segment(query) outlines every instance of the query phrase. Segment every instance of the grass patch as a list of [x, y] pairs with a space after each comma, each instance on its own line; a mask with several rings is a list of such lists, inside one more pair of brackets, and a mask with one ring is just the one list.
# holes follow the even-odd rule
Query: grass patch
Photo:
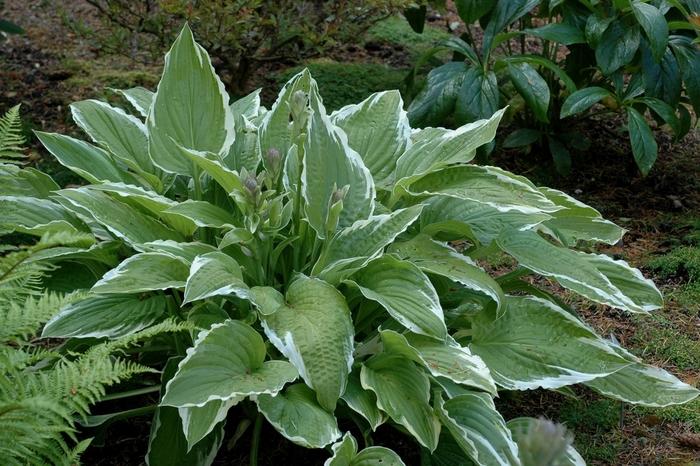
[[649, 261], [649, 266], [660, 274], [663, 278], [678, 277], [687, 277], [688, 282], [700, 282], [700, 247], [694, 246], [681, 246], [662, 256], [653, 259]]
[[574, 443], [577, 450], [588, 462], [595, 461], [613, 463], [618, 456], [622, 445], [622, 435], [619, 430], [620, 408], [620, 403], [612, 400], [604, 399], [592, 400], [573, 399], [563, 402], [559, 412], [559, 420], [575, 433]]
[[62, 68], [72, 74], [65, 82], [67, 86], [80, 89], [94, 89], [101, 93], [105, 93], [105, 88], [125, 89], [137, 86], [142, 86], [154, 90], [160, 78], [159, 74], [143, 69], [128, 69], [132, 67], [123, 69], [115, 64], [113, 59], [105, 61], [99, 60], [88, 61], [71, 59], [62, 61]]
[[364, 42], [373, 42], [397, 44], [403, 46], [409, 54], [414, 58], [424, 53], [441, 41], [452, 36], [448, 32], [427, 24], [422, 34], [412, 30], [406, 19], [400, 16], [395, 16], [382, 21], [376, 24], [369, 29]]
[[679, 422], [688, 425], [689, 428], [696, 432], [700, 431], [700, 397], [688, 403], [681, 405], [672, 406], [664, 408], [636, 408], [635, 411], [642, 415], [647, 415], [654, 416], [664, 421], [671, 422]]
[[642, 317], [636, 319], [638, 327], [632, 342], [633, 346], [639, 349], [635, 351], [645, 360], [651, 359], [672, 365], [681, 370], [697, 370], [700, 364], [698, 357], [700, 353], [700, 342], [692, 339], [682, 331], [674, 327], [673, 323], [661, 314]]
[[305, 67], [307, 67], [317, 82], [327, 110], [332, 111], [346, 105], [360, 102], [373, 93], [384, 90], [401, 88], [406, 74], [406, 70], [396, 70], [380, 64], [363, 63], [343, 63], [332, 61], [314, 61], [304, 65], [288, 69], [276, 77], [278, 89], [295, 74]]

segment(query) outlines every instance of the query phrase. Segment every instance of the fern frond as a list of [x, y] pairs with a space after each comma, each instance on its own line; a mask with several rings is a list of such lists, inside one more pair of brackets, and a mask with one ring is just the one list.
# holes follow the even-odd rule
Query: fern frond
[[21, 132], [21, 123], [19, 109], [21, 105], [16, 105], [8, 110], [0, 119], [0, 163], [20, 164], [26, 156], [25, 152], [26, 148], [24, 147], [25, 139]]
[[96, 356], [101, 356], [107, 354], [113, 354], [142, 342], [142, 341], [151, 339], [159, 335], [170, 333], [176, 333], [184, 331], [191, 331], [197, 328], [190, 322], [177, 322], [171, 319], [168, 319], [164, 321], [135, 333], [96, 346], [90, 349], [86, 354]]
[[28, 296], [23, 302], [6, 302], [0, 309], [0, 321], [4, 322], [0, 330], [0, 343], [19, 343], [36, 334], [41, 325], [49, 320], [60, 311], [63, 307], [84, 297], [86, 293], [74, 293], [67, 295], [51, 292], [36, 296]]

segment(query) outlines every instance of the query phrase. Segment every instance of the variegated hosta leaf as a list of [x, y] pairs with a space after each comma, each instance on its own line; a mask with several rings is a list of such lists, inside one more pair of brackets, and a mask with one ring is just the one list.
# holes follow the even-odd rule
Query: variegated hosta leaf
[[31, 255], [26, 261], [27, 263], [44, 261], [57, 262], [68, 260], [86, 260], [98, 262], [113, 267], [117, 265], [120, 259], [118, 253], [122, 245], [121, 241], [105, 241], [94, 244], [88, 248], [67, 246], [62, 246], [43, 249]]
[[322, 408], [317, 402], [313, 391], [304, 384], [294, 384], [276, 395], [259, 395], [256, 400], [259, 410], [265, 417], [284, 437], [297, 444], [307, 448], [322, 448], [335, 441], [341, 436], [335, 416]]
[[348, 275], [361, 267], [377, 255], [399, 235], [405, 231], [420, 215], [422, 206], [418, 205], [403, 209], [399, 209], [388, 214], [375, 215], [363, 220], [359, 220], [352, 225], [343, 229], [328, 241], [318, 261], [314, 266], [312, 273], [334, 282], [339, 281], [343, 275]]
[[237, 115], [243, 116], [250, 119], [258, 116], [261, 109], [261, 105], [260, 94], [262, 89], [258, 88], [247, 95], [231, 103], [230, 108], [231, 112], [234, 116]]
[[442, 340], [446, 338], [447, 332], [442, 309], [437, 293], [429, 279], [420, 269], [410, 262], [400, 260], [390, 255], [385, 255], [371, 261], [367, 265], [351, 276], [347, 282], [357, 286], [365, 298], [378, 302], [386, 309], [388, 313], [402, 325], [413, 332], [425, 335]]
[[420, 221], [422, 231], [428, 231], [438, 225], [453, 222], [459, 222], [468, 226], [481, 244], [488, 245], [500, 235], [501, 231], [508, 229], [529, 230], [552, 218], [550, 214], [543, 212], [522, 212], [515, 210], [507, 210], [476, 201], [445, 196], [436, 196], [429, 199], [426, 203], [421, 216]]
[[[321, 280], [300, 275], [289, 287], [283, 304], [275, 309], [263, 309], [261, 313], [263, 327], [267, 336], [277, 349], [289, 359], [309, 387], [313, 388], [320, 404], [325, 410], [334, 411], [337, 401], [344, 391], [353, 360], [354, 330], [348, 306], [343, 295], [332, 286]], [[279, 302], [275, 300], [265, 300], [265, 304], [275, 306]]]
[[663, 304], [662, 296], [651, 280], [644, 278], [640, 271], [629, 266], [625, 261], [613, 259], [605, 255], [585, 253], [555, 246], [534, 232], [519, 232], [511, 230], [503, 232], [497, 241], [501, 249], [512, 256], [523, 266], [539, 274], [555, 280], [565, 287], [596, 302], [632, 312], [645, 312], [660, 308]]
[[346, 433], [340, 441], [332, 446], [333, 456], [324, 462], [324, 466], [405, 466], [400, 457], [393, 451], [387, 448], [378, 446], [367, 447], [358, 453], [358, 448], [356, 440], [350, 433]]
[[335, 190], [349, 185], [349, 189], [343, 199], [343, 206], [337, 223], [340, 228], [346, 227], [361, 219], [365, 219], [371, 215], [374, 209], [375, 188], [372, 176], [358, 153], [349, 146], [345, 133], [330, 122], [316, 85], [312, 78], [308, 99], [311, 112], [304, 144], [303, 166], [301, 176], [301, 190], [305, 203], [305, 213], [310, 225], [320, 238], [325, 238], [330, 202]]
[[153, 171], [153, 165], [148, 155], [148, 141], [146, 127], [140, 120], [133, 116], [127, 114], [122, 110], [100, 101], [94, 100], [87, 100], [75, 103], [70, 106], [74, 121], [85, 131], [95, 143], [106, 149], [112, 154], [133, 169], [139, 169], [149, 173]]
[[115, 91], [124, 97], [137, 111], [143, 118], [147, 117], [155, 95], [155, 93], [142, 87], [136, 87], [128, 89], [116, 89]]
[[183, 157], [188, 159], [202, 171], [210, 176], [229, 194], [233, 191], [239, 191], [243, 189], [243, 184], [238, 173], [226, 167], [222, 159], [216, 154], [208, 152], [197, 151], [179, 146], [178, 150]]
[[214, 400], [227, 401], [242, 397], [253, 395], [278, 393], [284, 385], [296, 379], [298, 375], [293, 366], [284, 361], [265, 361], [266, 351], [265, 344], [260, 334], [248, 325], [239, 321], [229, 320], [223, 323], [214, 325], [208, 330], [200, 332], [194, 345], [187, 350], [187, 355], [179, 365], [177, 373], [168, 383], [161, 405], [180, 407], [201, 407]]
[[262, 158], [258, 137], [258, 128], [246, 117], [240, 114], [234, 114], [235, 132], [235, 139], [228, 153], [224, 159], [224, 163], [235, 170], [240, 171], [245, 168], [249, 172], [255, 173]]
[[375, 93], [359, 104], [345, 106], [331, 115], [331, 121], [346, 133], [350, 147], [359, 153], [378, 187], [389, 188], [391, 184], [391, 177], [399, 157], [411, 145], [410, 136], [411, 130], [400, 93], [394, 90]]
[[[259, 127], [259, 137], [261, 152], [264, 156], [271, 148], [277, 150], [282, 156], [286, 156], [291, 148], [295, 143], [292, 139], [290, 117], [290, 105], [292, 100], [292, 96], [298, 91], [302, 91], [307, 95], [310, 91], [312, 79], [309, 70], [305, 69], [291, 78], [284, 86], [280, 92], [275, 102], [268, 113], [266, 113]], [[269, 166], [264, 168], [269, 170]]]
[[468, 458], [460, 446], [449, 431], [446, 429], [442, 429], [439, 439], [438, 447], [432, 454], [430, 457], [430, 461], [427, 466], [475, 466], [475, 464], [472, 460]]
[[17, 166], [8, 164], [0, 164], [0, 195], [5, 196], [26, 196], [44, 199], [48, 198], [53, 192], [61, 189], [50, 176], [33, 168], [21, 168]]
[[408, 185], [405, 189], [409, 194], [415, 196], [438, 195], [446, 196], [464, 200], [482, 203], [502, 211], [508, 212], [513, 211], [529, 214], [533, 213], [554, 212], [563, 208], [556, 205], [539, 191], [526, 178], [514, 175], [496, 167], [471, 165], [449, 167], [429, 173]]
[[[151, 427], [149, 445], [145, 460], [148, 466], [173, 466], [188, 465], [207, 466], [212, 464], [223, 441], [225, 421], [223, 417], [215, 422], [211, 427], [206, 435], [199, 438], [197, 442], [190, 442], [187, 435], [192, 419], [188, 418], [187, 423], [183, 423], [177, 408], [166, 406], [160, 406], [156, 408]], [[161, 396], [163, 396], [167, 382], [172, 379], [177, 369], [179, 358], [170, 358], [165, 366], [161, 380]]]
[[197, 256], [217, 251], [215, 247], [205, 243], [197, 242], [189, 242], [185, 243], [168, 240], [159, 240], [146, 243], [135, 245], [136, 249], [142, 252], [156, 252], [166, 254], [184, 261], [189, 265], [194, 261]]
[[144, 208], [151, 212], [165, 223], [183, 235], [187, 236], [191, 236], [197, 228], [197, 225], [190, 219], [180, 215], [167, 213], [166, 210], [176, 205], [177, 202], [149, 190], [137, 186], [129, 185], [122, 183], [101, 183], [101, 184], [89, 186], [91, 191], [102, 191], [111, 193], [123, 199], [127, 204]]
[[177, 148], [184, 147], [198, 151], [206, 151], [224, 156], [233, 142], [234, 134], [234, 125], [229, 105], [229, 98], [221, 81], [216, 74], [206, 51], [196, 43], [189, 28], [186, 24], [165, 58], [164, 70], [146, 121], [149, 137], [149, 153], [153, 162], [165, 171], [186, 175], [194, 174], [193, 165]]
[[98, 183], [102, 181], [121, 182], [129, 184], [138, 184], [137, 180], [127, 171], [119, 167], [107, 152], [86, 142], [63, 135], [54, 133], [46, 133], [37, 131], [35, 133], [42, 144], [61, 164], [83, 178], [92, 183]]
[[440, 432], [440, 424], [429, 404], [430, 396], [430, 383], [427, 375], [410, 360], [398, 355], [381, 354], [371, 358], [363, 364], [361, 372], [361, 381], [364, 388], [373, 391], [377, 398], [377, 406], [388, 414], [392, 420], [406, 428], [416, 439], [419, 443], [431, 451], [435, 450]]
[[552, 458], [548, 456], [556, 452], [552, 451], [557, 444], [563, 446], [561, 434], [547, 426], [541, 427], [537, 424], [551, 422], [546, 420], [524, 417], [513, 419], [507, 422], [507, 426], [519, 448], [519, 455], [523, 466], [539, 466], [543, 464], [549, 464], [557, 466], [586, 466], [585, 461], [570, 443], [559, 456]]
[[42, 337], [47, 338], [118, 338], [141, 330], [157, 322], [164, 314], [166, 307], [165, 297], [161, 296], [142, 297], [137, 295], [112, 295], [91, 297], [71, 304], [65, 307], [46, 324], [42, 332]]
[[630, 403], [650, 407], [662, 407], [685, 403], [694, 399], [700, 394], [699, 390], [683, 382], [670, 373], [660, 368], [645, 364], [633, 355], [618, 345], [610, 344], [620, 356], [628, 360], [631, 364], [612, 374], [585, 382], [585, 385], [606, 396]]
[[423, 366], [435, 377], [445, 377], [459, 384], [469, 386], [489, 392], [495, 395], [497, 390], [489, 371], [481, 358], [471, 353], [468, 348], [460, 346], [449, 338], [447, 342], [441, 342], [419, 335], [409, 333], [405, 334], [400, 334], [392, 330], [382, 330], [380, 333], [385, 351], [392, 354], [399, 354]]
[[484, 119], [466, 124], [454, 130], [449, 130], [442, 128], [425, 128], [412, 135], [413, 145], [398, 159], [395, 178], [399, 184], [406, 186], [422, 175], [448, 165], [456, 163], [466, 163], [473, 159], [476, 149], [481, 146], [493, 140], [499, 123], [506, 109], [502, 109], [493, 114], [489, 119]]
[[631, 364], [616, 353], [608, 344], [588, 327], [570, 314], [549, 301], [531, 296], [523, 297], [507, 296], [504, 315], [496, 319], [482, 312], [473, 317], [471, 350], [483, 359], [497, 384], [507, 389], [520, 390], [543, 388], [552, 389], [583, 382], [613, 373]]
[[208, 227], [219, 228], [227, 226], [233, 226], [236, 220], [231, 213], [222, 208], [205, 201], [188, 200], [169, 207], [164, 213], [183, 217], [193, 222], [199, 227]]
[[243, 281], [241, 268], [232, 257], [222, 252], [217, 251], [198, 256], [192, 263], [185, 288], [183, 303], [204, 299], [214, 296], [222, 296], [235, 295], [245, 299], [249, 294], [248, 286]]
[[74, 210], [78, 214], [88, 214], [97, 222], [104, 226], [112, 234], [130, 244], [144, 243], [159, 240], [169, 240], [180, 241], [184, 239], [182, 235], [166, 226], [157, 220], [122, 202], [116, 200], [104, 193], [86, 188], [72, 188], [56, 192], [64, 200], [63, 205]]
[[213, 400], [200, 407], [196, 406], [192, 407], [170, 408], [172, 407], [161, 407], [167, 409], [177, 409], [182, 425], [182, 432], [186, 437], [188, 449], [192, 449], [196, 444], [212, 432], [221, 421], [225, 420], [229, 409], [234, 406], [244, 398], [243, 396], [224, 401], [220, 400]]
[[69, 211], [60, 205], [48, 199], [44, 199], [27, 196], [0, 196], [0, 209], [3, 213], [0, 217], [0, 229], [41, 236], [45, 233], [65, 231], [71, 232], [86, 231], [87, 227]]
[[104, 294], [111, 293], [135, 293], [173, 288], [184, 288], [189, 272], [188, 264], [184, 261], [167, 254], [150, 252], [148, 253], [140, 253], [130, 257], [122, 262], [115, 268], [107, 272], [92, 288], [91, 292]]
[[414, 264], [425, 272], [443, 276], [463, 285], [468, 288], [482, 293], [488, 296], [496, 302], [499, 313], [504, 299], [504, 294], [497, 282], [468, 257], [458, 252], [449, 245], [434, 240], [428, 236], [421, 234], [408, 241], [395, 243], [390, 247], [389, 251], [396, 254], [401, 258]]
[[361, 415], [369, 424], [371, 429], [374, 431], [385, 421], [385, 416], [377, 407], [377, 401], [376, 397], [372, 391], [364, 389], [361, 384], [359, 368], [355, 368], [349, 376], [346, 389], [341, 398], [344, 400], [351, 409]]
[[566, 208], [551, 214], [553, 218], [542, 223], [542, 231], [550, 232], [567, 246], [575, 246], [579, 240], [602, 242], [609, 244], [614, 244], [621, 240], [625, 230], [611, 222], [602, 218], [601, 214], [596, 210], [564, 193], [554, 189], [541, 187], [537, 188], [556, 204]]
[[463, 451], [478, 465], [521, 466], [518, 457], [518, 448], [513, 440], [504, 420], [496, 408], [490, 395], [483, 393], [470, 393], [457, 396], [446, 401], [438, 398], [436, 410], [443, 424], [447, 428]]

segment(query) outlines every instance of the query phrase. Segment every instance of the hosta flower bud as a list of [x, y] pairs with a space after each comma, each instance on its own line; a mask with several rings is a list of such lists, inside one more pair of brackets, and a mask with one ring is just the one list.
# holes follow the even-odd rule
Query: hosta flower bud
[[256, 194], [258, 187], [258, 185], [256, 177], [252, 175], [250, 175], [244, 180], [244, 185], [248, 191], [252, 194]]
[[278, 149], [274, 148], [270, 148], [265, 155], [266, 162], [271, 169], [278, 166], [281, 159], [281, 155]]
[[541, 418], [533, 422], [525, 436], [518, 441], [518, 445], [523, 466], [556, 466], [566, 453], [567, 448], [571, 445], [573, 438], [564, 425]]

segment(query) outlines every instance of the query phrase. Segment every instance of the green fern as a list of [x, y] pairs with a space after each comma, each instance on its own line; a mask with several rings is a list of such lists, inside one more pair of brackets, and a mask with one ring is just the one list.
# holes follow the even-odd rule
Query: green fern
[[78, 235], [44, 236], [36, 245], [25, 247], [12, 247], [0, 246], [0, 323], [0, 382], [0, 457], [3, 465], [38, 465], [42, 464], [71, 465], [78, 464], [80, 455], [88, 446], [89, 440], [78, 442], [75, 429], [76, 419], [89, 415], [89, 407], [105, 396], [106, 388], [136, 375], [154, 371], [150, 368], [119, 357], [118, 353], [156, 335], [194, 329], [189, 324], [166, 321], [123, 338], [99, 344], [80, 354], [62, 354], [48, 347], [32, 344], [32, 340], [43, 324], [55, 315], [67, 304], [83, 297], [83, 293], [61, 294], [46, 292], [41, 286], [43, 276], [50, 267], [32, 259], [34, 254], [49, 247], [64, 245], [89, 245], [94, 239]]
[[25, 139], [21, 132], [21, 123], [19, 109], [21, 105], [16, 105], [8, 110], [0, 119], [0, 163], [20, 164], [26, 156], [25, 153], [26, 148], [24, 147]]

